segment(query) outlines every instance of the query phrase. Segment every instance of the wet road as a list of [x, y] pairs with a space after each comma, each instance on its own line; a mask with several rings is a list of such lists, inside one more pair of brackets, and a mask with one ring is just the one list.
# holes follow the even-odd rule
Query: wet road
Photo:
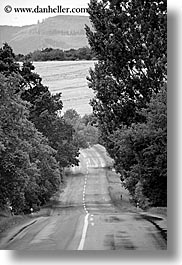
[[137, 212], [122, 211], [115, 207], [111, 200], [108, 189], [108, 183], [106, 174], [107, 170], [105, 167], [106, 163], [103, 157], [97, 148], [92, 147], [81, 151], [79, 167], [72, 168], [73, 175], [67, 176], [67, 186], [60, 195], [59, 202], [52, 208], [51, 215], [34, 219], [25, 225], [12, 230], [7, 237], [2, 240], [0, 247], [2, 249], [25, 250], [149, 250], [147, 251], [155, 250], [166, 249], [166, 242], [157, 227]]

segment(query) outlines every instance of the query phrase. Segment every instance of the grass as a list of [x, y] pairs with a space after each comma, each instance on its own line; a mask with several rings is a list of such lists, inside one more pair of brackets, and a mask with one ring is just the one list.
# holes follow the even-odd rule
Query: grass
[[[144, 211], [141, 209], [137, 209], [130, 201], [130, 197], [129, 193], [125, 188], [121, 186], [121, 182], [119, 176], [114, 172], [110, 170], [107, 170], [106, 172], [109, 185], [108, 190], [112, 201], [114, 205], [118, 208], [123, 212], [125, 211], [130, 212], [144, 212], [153, 215], [157, 215], [163, 217], [165, 220], [167, 217], [167, 207], [151, 207]], [[122, 195], [122, 201], [121, 198], [121, 193]]]
[[[12, 216], [9, 212], [5, 211], [0, 211], [0, 238], [2, 238], [4, 234], [5, 235], [8, 230], [13, 228], [17, 226], [25, 223], [33, 219], [44, 216], [50, 216], [52, 213], [52, 206], [58, 203], [58, 199], [60, 192], [58, 192], [49, 202], [38, 211], [33, 213], [34, 214], [29, 214], [23, 215], [25, 214], [16, 215]], [[63, 188], [62, 186], [61, 193]]]
[[[132, 205], [130, 201], [130, 197], [129, 193], [121, 184], [120, 178], [118, 174], [117, 174], [111, 170], [107, 170], [106, 173], [109, 186], [108, 185], [108, 190], [112, 201], [114, 205], [118, 208], [123, 212], [136, 212], [137, 210], [137, 208], [133, 205]], [[122, 194], [122, 198], [121, 200], [121, 196]]]
[[12, 216], [8, 215], [5, 215], [4, 212], [0, 212], [0, 239], [4, 234], [5, 232], [11, 228], [12, 228], [20, 224], [22, 224], [28, 221], [29, 219], [30, 221], [30, 216], [26, 215], [16, 215]]
[[[111, 169], [106, 170], [107, 175], [107, 179], [109, 184], [108, 190], [112, 201], [119, 209], [123, 211], [136, 212], [143, 212], [143, 210], [141, 209], [137, 209], [130, 201], [130, 197], [129, 193], [121, 184], [120, 178], [118, 174], [117, 174], [111, 170], [113, 166], [113, 161], [108, 155], [104, 147], [96, 144], [95, 148], [100, 154], [104, 159], [106, 162], [107, 167]], [[167, 217], [167, 207], [151, 207], [144, 211], [150, 214], [159, 215], [165, 218]], [[121, 198], [121, 194], [122, 196], [122, 201]]]
[[154, 207], [150, 208], [146, 211], [152, 214], [154, 214], [162, 216], [167, 218], [167, 207]]

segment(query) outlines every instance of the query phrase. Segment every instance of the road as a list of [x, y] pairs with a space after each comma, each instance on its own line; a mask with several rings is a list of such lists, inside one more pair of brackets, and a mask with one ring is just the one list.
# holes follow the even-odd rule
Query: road
[[118, 209], [113, 203], [109, 194], [106, 163], [98, 148], [93, 147], [81, 151], [80, 158], [80, 165], [72, 169], [72, 174], [67, 177], [67, 184], [64, 190], [60, 195], [58, 203], [55, 204], [51, 211], [50, 216], [43, 216], [38, 218], [34, 218], [29, 222], [12, 230], [1, 242], [0, 249], [27, 250], [122, 250], [146, 250], [146, 251], [166, 249], [166, 241], [161, 234], [159, 229], [153, 224], [136, 211], [131, 211]]

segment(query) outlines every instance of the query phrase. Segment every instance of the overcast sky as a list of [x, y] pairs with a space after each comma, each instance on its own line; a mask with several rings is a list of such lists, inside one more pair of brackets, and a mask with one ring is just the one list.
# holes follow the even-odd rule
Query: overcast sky
[[[46, 18], [52, 16], [60, 15], [61, 14], [50, 13], [46, 13], [42, 14], [38, 13], [15, 13], [12, 9], [12, 12], [8, 13], [5, 12], [4, 9], [7, 6], [11, 6], [12, 8], [21, 7], [25, 7], [36, 8], [38, 4], [39, 7], [45, 8], [49, 5], [53, 8], [57, 7], [58, 5], [64, 7], [64, 8], [68, 7], [73, 8], [88, 7], [88, 4], [89, 0], [0, 0], [0, 25], [8, 25], [19, 26], [37, 23], [38, 19], [40, 21], [44, 18]], [[83, 14], [78, 14], [81, 15], [85, 15]]]

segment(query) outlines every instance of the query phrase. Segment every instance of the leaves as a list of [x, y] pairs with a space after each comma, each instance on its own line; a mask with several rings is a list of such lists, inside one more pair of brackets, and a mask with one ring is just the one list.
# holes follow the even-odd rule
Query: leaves
[[[44, 193], [46, 196], [47, 200], [54, 194], [59, 187], [60, 179], [60, 173], [58, 164], [54, 157], [56, 152], [48, 144], [47, 140], [36, 130], [34, 125], [27, 119], [28, 114], [27, 103], [21, 99], [20, 94], [15, 93], [17, 90], [18, 83], [16, 79], [12, 77], [6, 78], [2, 75], [0, 77], [0, 115], [0, 140], [1, 144], [0, 161], [0, 183], [1, 181], [0, 190], [0, 206], [6, 205], [7, 200], [12, 204], [14, 212], [17, 213], [31, 207], [32, 203], [45, 203], [42, 193], [41, 187], [47, 185], [46, 190], [44, 187]], [[45, 171], [49, 168], [48, 174], [46, 176]], [[43, 182], [40, 186], [40, 178]], [[12, 81], [15, 85], [11, 85]]]
[[63, 50], [58, 49], [46, 48], [41, 50], [37, 50], [26, 55], [25, 56], [21, 54], [17, 55], [16, 58], [17, 61], [23, 61], [27, 59], [33, 61], [55, 61], [76, 60], [92, 60], [94, 57], [94, 55], [88, 47], [82, 47], [84, 48], [75, 49], [71, 49], [63, 51]]
[[73, 132], [75, 144], [80, 148], [88, 148], [90, 144], [91, 145], [97, 144], [99, 139], [98, 130], [95, 123], [96, 123], [95, 119], [92, 114], [90, 115], [86, 115], [82, 117], [73, 109], [69, 109], [64, 113], [63, 117], [67, 123], [73, 126], [74, 130]]
[[90, 75], [88, 78], [90, 88], [93, 89], [95, 95], [91, 102], [94, 114], [97, 119], [102, 141], [110, 155], [115, 161], [115, 167], [120, 174], [123, 181], [133, 197], [134, 201], [139, 201], [142, 206], [151, 204], [156, 205], [166, 205], [166, 140], [167, 136], [166, 113], [167, 106], [166, 102], [167, 62], [167, 1], [145, 1], [127, 0], [123, 1], [91, 0], [89, 6], [88, 10], [93, 29], [86, 26], [86, 31], [89, 43], [98, 60], [95, 68], [90, 70]]
[[11, 204], [15, 213], [23, 212], [27, 213], [32, 206], [45, 204], [59, 189], [62, 178], [62, 168], [74, 164], [78, 164], [79, 149], [73, 138], [73, 127], [65, 122], [60, 115], [62, 106], [61, 94], [52, 95], [47, 87], [42, 84], [42, 80], [40, 76], [34, 72], [34, 67], [31, 62], [25, 61], [21, 69], [15, 61], [15, 56], [10, 46], [6, 43], [0, 50], [0, 146], [0, 208], [6, 207], [7, 203]]
[[[115, 160], [117, 170], [121, 175], [125, 186], [130, 192], [134, 199], [139, 202], [141, 201], [141, 207], [151, 204], [154, 206], [166, 206], [167, 202], [167, 119], [166, 110], [167, 102], [166, 98], [167, 92], [165, 87], [162, 91], [152, 97], [147, 109], [142, 110], [140, 114], [146, 115], [146, 123], [133, 124], [129, 127], [124, 126], [112, 134], [110, 139], [114, 142], [113, 147], [110, 151]], [[140, 192], [137, 190], [140, 185]], [[157, 118], [162, 116], [162, 120]], [[142, 201], [141, 198], [141, 193], [142, 195]]]
[[[95, 67], [94, 71], [91, 71], [90, 86], [96, 93], [97, 101], [92, 101], [92, 105], [94, 110], [95, 115], [99, 118], [102, 124], [105, 117], [100, 118], [100, 108], [105, 112], [110, 113], [111, 120], [115, 121], [114, 125], [122, 122], [128, 125], [140, 118], [136, 115], [136, 107], [145, 107], [147, 102], [150, 100], [152, 91], [156, 92], [160, 91], [161, 82], [166, 81], [166, 63], [167, 59], [166, 50], [167, 45], [166, 30], [166, 11], [163, 7], [166, 1], [160, 1], [160, 4], [149, 0], [148, 4], [142, 1], [126, 1], [122, 1], [119, 6], [109, 7], [105, 7], [105, 1], [91, 1], [89, 7], [90, 20], [92, 21], [94, 31], [87, 27], [86, 28], [89, 43], [96, 54], [99, 61]], [[112, 98], [114, 103], [112, 105]]]

